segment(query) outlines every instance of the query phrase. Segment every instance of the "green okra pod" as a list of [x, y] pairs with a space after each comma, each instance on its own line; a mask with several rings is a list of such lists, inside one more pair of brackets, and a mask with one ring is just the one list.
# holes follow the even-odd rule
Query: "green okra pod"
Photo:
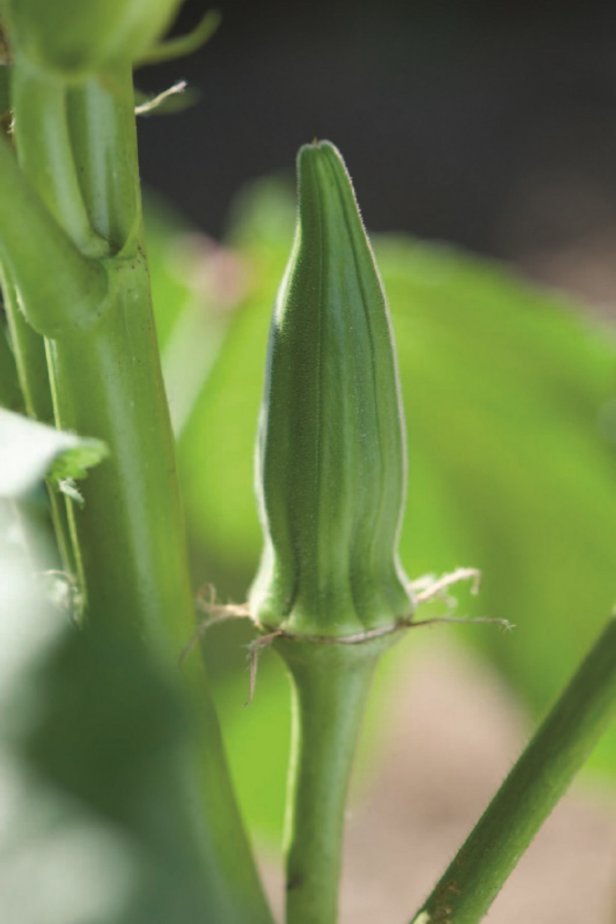
[[259, 624], [300, 635], [346, 636], [388, 627], [411, 614], [411, 600], [396, 552], [405, 492], [406, 468], [402, 407], [389, 318], [384, 293], [348, 174], [338, 150], [327, 141], [304, 146], [298, 156], [299, 196], [298, 224], [293, 250], [277, 302], [271, 330], [266, 389], [259, 438], [257, 488], [266, 543], [261, 565], [251, 592], [251, 609]]

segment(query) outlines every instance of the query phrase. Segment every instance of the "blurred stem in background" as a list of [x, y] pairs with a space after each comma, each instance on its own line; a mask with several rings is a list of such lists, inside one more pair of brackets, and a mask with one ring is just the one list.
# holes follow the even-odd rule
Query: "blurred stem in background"
[[518, 861], [614, 717], [616, 704], [616, 617], [612, 617], [560, 697], [509, 774], [482, 817], [412, 922], [420, 924], [477, 924], [482, 918]]

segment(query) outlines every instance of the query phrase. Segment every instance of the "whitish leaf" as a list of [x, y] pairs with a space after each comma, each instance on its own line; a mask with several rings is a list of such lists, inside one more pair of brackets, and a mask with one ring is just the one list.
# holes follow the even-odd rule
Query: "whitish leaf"
[[107, 454], [107, 447], [99, 440], [80, 437], [74, 434], [57, 430], [0, 408], [0, 498], [19, 498], [31, 493], [48, 475], [53, 479], [79, 479], [85, 476], [87, 469], [99, 463]]

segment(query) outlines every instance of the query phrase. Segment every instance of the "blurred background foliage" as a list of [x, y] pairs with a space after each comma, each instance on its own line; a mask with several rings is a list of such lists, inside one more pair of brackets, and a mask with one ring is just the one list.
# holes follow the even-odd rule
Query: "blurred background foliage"
[[[455, 628], [459, 643], [474, 647], [495, 666], [534, 716], [540, 715], [570, 673], [613, 606], [616, 563], [616, 342], [606, 323], [588, 320], [563, 298], [533, 288], [499, 264], [399, 235], [374, 237], [375, 250], [390, 302], [397, 343], [410, 447], [408, 502], [401, 539], [402, 560], [410, 578], [472, 564], [484, 573], [480, 596], [461, 591], [458, 614], [500, 616], [516, 624], [513, 634], [488, 626]], [[153, 201], [148, 222], [155, 302], [178, 442], [180, 471], [185, 496], [196, 586], [211, 582], [222, 601], [242, 602], [257, 565], [261, 540], [253, 489], [253, 457], [271, 309], [289, 252], [294, 223], [294, 191], [283, 181], [265, 180], [246, 189], [235, 201], [229, 233], [222, 245], [185, 229], [169, 209]], [[285, 680], [273, 656], [262, 659], [256, 701], [244, 711], [247, 681], [244, 647], [251, 637], [247, 628], [242, 625], [213, 628], [205, 644], [242, 804], [257, 830], [276, 837], [280, 832], [288, 730]], [[616, 740], [613, 736], [597, 750], [591, 766], [605, 776], [616, 768]], [[384, 676], [377, 711], [383, 724], [391, 688]], [[397, 657], [412, 658], [412, 638]]]
[[186, 813], [177, 767], [193, 738], [192, 720], [175, 676], [171, 678], [136, 639], [111, 627], [77, 627], [73, 618], [73, 588], [66, 574], [53, 567], [57, 562], [48, 527], [43, 477], [60, 471], [64, 478], [78, 479], [104, 456], [103, 448], [0, 409], [0, 710], [3, 717], [0, 729], [0, 911], [3, 918], [21, 924], [92, 924], [103, 921], [132, 924], [203, 919], [207, 914], [200, 858]]
[[[459, 612], [509, 618], [518, 628], [508, 636], [489, 626], [441, 630], [490, 660], [534, 718], [539, 715], [614, 603], [616, 368], [613, 321], [616, 298], [616, 131], [613, 52], [616, 20], [603, 3], [561, 4], [558, 13], [536, 4], [465, 1], [359, 4], [344, 0], [289, 6], [278, 0], [263, 0], [257, 14], [248, 2], [220, 0], [222, 27], [205, 48], [185, 61], [139, 72], [139, 86], [152, 93], [185, 77], [201, 101], [178, 118], [140, 121], [143, 177], [193, 223], [192, 233], [165, 244], [164, 221], [182, 225], [173, 212], [150, 214], [151, 251], [156, 253], [156, 300], [171, 398], [174, 405], [196, 583], [213, 582], [222, 600], [242, 600], [255, 569], [260, 539], [252, 487], [252, 458], [269, 315], [290, 246], [293, 221], [292, 159], [299, 145], [315, 136], [333, 139], [347, 160], [369, 230], [389, 235], [374, 237], [397, 335], [410, 444], [409, 498], [401, 546], [404, 564], [412, 577], [469, 563], [483, 569], [483, 590], [477, 599], [461, 589]], [[256, 702], [244, 711], [246, 628], [214, 628], [206, 644], [242, 801], [259, 828], [277, 834], [281, 823], [288, 715], [274, 719], [276, 695], [285, 696], [285, 681], [272, 655], [263, 659]], [[606, 777], [616, 766], [614, 739], [596, 753], [592, 768]], [[391, 679], [419, 646], [411, 638], [389, 657]], [[201, 0], [187, 0], [175, 31], [189, 29], [202, 10]], [[180, 300], [194, 306], [174, 328]], [[387, 715], [376, 703], [372, 729]]]

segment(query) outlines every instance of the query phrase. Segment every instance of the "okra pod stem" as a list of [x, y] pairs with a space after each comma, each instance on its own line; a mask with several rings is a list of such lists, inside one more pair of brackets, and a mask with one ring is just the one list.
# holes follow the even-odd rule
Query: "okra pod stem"
[[393, 639], [388, 637], [354, 645], [334, 642], [326, 644], [295, 640], [279, 641], [275, 646], [286, 662], [292, 679], [293, 701], [293, 734], [285, 838], [286, 866], [286, 924], [336, 924], [345, 806], [357, 740], [374, 669], [379, 656]]
[[[20, 99], [22, 130], [16, 139], [21, 170], [7, 143], [0, 141], [0, 198], [4, 202], [0, 234], [0, 257], [17, 292], [29, 325], [45, 337], [57, 425], [102, 439], [111, 453], [83, 485], [83, 510], [71, 505], [71, 532], [85, 599], [84, 618], [94, 630], [103, 624], [144, 648], [188, 701], [195, 724], [190, 743], [168, 769], [169, 802], [161, 810], [161, 820], [182, 833], [186, 854], [199, 870], [197, 897], [203, 920], [239, 924], [272, 924], [232, 789], [216, 715], [202, 665], [194, 657], [179, 670], [179, 655], [194, 630], [194, 610], [173, 442], [158, 353], [141, 232], [139, 184], [133, 105], [134, 96], [130, 66], [117, 66], [109, 92], [84, 92], [67, 137], [64, 108], [55, 108], [70, 164], [57, 162], [54, 133], [40, 131], [24, 92]], [[71, 238], [73, 211], [61, 207], [57, 192], [63, 189], [72, 163], [87, 171], [81, 191], [88, 220], [109, 239], [110, 257], [85, 256]], [[95, 156], [91, 127], [99, 120], [108, 127], [112, 107], [119, 107], [105, 148]], [[51, 174], [54, 193], [45, 206], [38, 193], [41, 176]], [[16, 28], [9, 36], [18, 47], [22, 33]], [[16, 69], [24, 56], [15, 54]], [[83, 132], [74, 122], [84, 119]]]

